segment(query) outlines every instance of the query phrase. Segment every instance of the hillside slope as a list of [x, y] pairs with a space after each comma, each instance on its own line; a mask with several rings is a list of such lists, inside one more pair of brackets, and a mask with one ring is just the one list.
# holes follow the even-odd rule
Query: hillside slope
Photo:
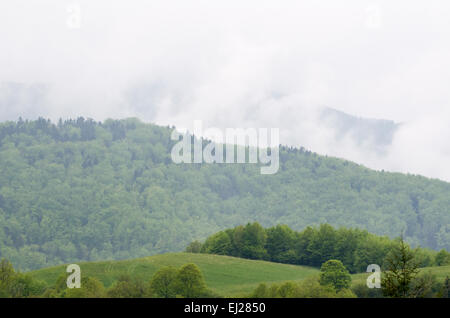
[[[163, 266], [172, 266], [179, 267], [188, 263], [194, 263], [200, 268], [205, 278], [206, 284], [217, 294], [223, 296], [242, 296], [253, 291], [260, 282], [280, 282], [290, 280], [300, 280], [312, 275], [318, 274], [318, 270], [310, 267], [281, 264], [262, 261], [249, 260], [226, 256], [184, 253], [170, 253], [132, 260], [79, 263], [83, 275], [98, 278], [107, 287], [111, 286], [121, 275], [129, 275], [148, 282], [155, 272]], [[65, 265], [37, 270], [29, 273], [35, 278], [43, 281], [52, 286], [60, 275], [67, 275]]]
[[282, 148], [280, 152], [280, 169], [275, 175], [261, 175], [259, 167], [253, 164], [175, 164], [171, 161], [170, 152], [175, 142], [170, 140], [171, 128], [145, 124], [135, 119], [98, 123], [81, 118], [56, 124], [43, 119], [30, 122], [8, 122], [0, 124], [0, 257], [6, 257], [19, 269], [26, 270], [85, 260], [126, 259], [183, 250], [191, 240], [202, 239], [220, 230], [255, 220], [266, 227], [281, 223], [287, 224], [295, 230], [322, 223], [328, 223], [334, 226], [357, 227], [379, 235], [397, 236], [403, 232], [410, 243], [436, 249], [450, 248], [450, 183], [417, 176], [374, 171], [347, 161], [318, 155], [304, 149]]
[[[300, 281], [308, 277], [318, 275], [320, 270], [311, 267], [290, 265], [261, 261], [251, 260], [219, 255], [183, 253], [169, 253], [137, 259], [118, 261], [108, 261], [79, 263], [83, 276], [96, 277], [108, 288], [122, 275], [128, 275], [144, 281], [149, 281], [155, 272], [163, 266], [174, 266], [178, 268], [187, 263], [194, 263], [200, 268], [205, 278], [207, 286], [217, 294], [226, 297], [239, 297], [247, 296], [261, 283], [278, 283], [286, 281]], [[29, 273], [32, 277], [44, 281], [48, 286], [52, 286], [61, 275], [67, 275], [65, 265], [37, 270]], [[446, 277], [450, 275], [450, 266], [421, 268], [421, 272], [431, 272], [438, 281], [444, 281]], [[371, 273], [352, 274], [352, 285], [364, 284]]]

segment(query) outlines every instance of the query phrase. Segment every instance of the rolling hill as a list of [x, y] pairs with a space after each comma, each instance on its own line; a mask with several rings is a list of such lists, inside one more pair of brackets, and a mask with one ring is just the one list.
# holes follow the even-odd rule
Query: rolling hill
[[[247, 296], [261, 283], [278, 283], [286, 281], [300, 281], [308, 277], [320, 274], [319, 270], [311, 267], [291, 265], [262, 261], [244, 259], [219, 255], [183, 253], [170, 253], [131, 260], [91, 262], [80, 263], [82, 275], [98, 278], [106, 287], [110, 286], [122, 275], [129, 275], [149, 282], [154, 273], [163, 266], [172, 266], [179, 267], [188, 263], [194, 263], [201, 269], [208, 287], [218, 295], [226, 297], [242, 297]], [[66, 266], [61, 265], [55, 267], [40, 269], [29, 273], [32, 277], [44, 281], [51, 287], [61, 275], [66, 275]], [[439, 281], [443, 281], [445, 277], [450, 276], [450, 266], [422, 268], [421, 271], [431, 271]], [[352, 274], [352, 284], [364, 284], [370, 273]]]
[[[275, 283], [290, 280], [300, 280], [312, 275], [318, 274], [318, 270], [310, 267], [290, 265], [244, 259], [226, 256], [203, 254], [181, 253], [171, 253], [130, 260], [79, 263], [83, 275], [96, 277], [107, 287], [111, 286], [120, 276], [126, 274], [149, 282], [154, 273], [163, 266], [169, 265], [179, 267], [188, 263], [194, 263], [200, 268], [205, 278], [207, 286], [220, 296], [243, 296], [253, 291], [260, 282]], [[66, 266], [60, 266], [46, 268], [30, 272], [31, 276], [45, 282], [49, 285], [54, 284], [59, 276], [66, 275]]]

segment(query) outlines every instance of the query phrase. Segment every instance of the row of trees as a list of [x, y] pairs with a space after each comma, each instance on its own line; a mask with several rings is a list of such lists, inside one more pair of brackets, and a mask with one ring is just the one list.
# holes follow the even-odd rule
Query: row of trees
[[61, 275], [53, 286], [48, 286], [43, 282], [37, 280], [28, 275], [16, 272], [10, 262], [2, 258], [0, 265], [0, 298], [21, 298], [34, 297], [57, 298], [101, 298], [105, 297], [118, 298], [168, 298], [183, 297], [187, 298], [210, 297], [216, 296], [207, 287], [202, 273], [196, 264], [187, 264], [178, 269], [171, 266], [162, 267], [154, 274], [151, 280], [147, 281], [126, 275], [120, 276], [116, 282], [108, 288], [105, 288], [102, 282], [94, 277], [82, 277], [81, 282], [81, 288], [75, 288], [71, 289], [67, 288], [66, 279], [66, 275]]
[[[216, 233], [206, 239], [203, 244], [197, 241], [192, 242], [186, 249], [187, 252], [195, 252], [233, 256], [242, 258], [266, 260], [275, 262], [319, 267], [328, 260], [333, 259], [340, 260], [351, 273], [365, 272], [369, 264], [383, 264], [389, 251], [399, 243], [386, 237], [380, 237], [363, 230], [342, 228], [336, 229], [327, 224], [323, 224], [318, 227], [308, 227], [300, 232], [295, 231], [285, 225], [279, 225], [265, 229], [259, 223], [255, 222]], [[450, 253], [444, 250], [437, 252], [416, 247], [415, 252], [421, 267], [450, 264]]]

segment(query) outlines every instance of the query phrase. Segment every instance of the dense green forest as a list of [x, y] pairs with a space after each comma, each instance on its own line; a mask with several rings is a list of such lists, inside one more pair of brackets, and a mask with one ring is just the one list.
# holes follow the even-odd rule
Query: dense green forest
[[[389, 252], [398, 245], [398, 241], [369, 233], [365, 230], [341, 228], [335, 229], [327, 223], [316, 228], [308, 227], [299, 233], [284, 225], [279, 225], [265, 229], [258, 223], [254, 222], [216, 233], [207, 238], [203, 244], [197, 241], [192, 242], [187, 248], [186, 252], [202, 253], [233, 256], [243, 258], [264, 260], [281, 263], [319, 267], [328, 260], [339, 260], [352, 273], [365, 272], [369, 264], [379, 264], [382, 268]], [[450, 265], [450, 253], [445, 250], [438, 252], [418, 247], [412, 251], [419, 267], [441, 266]]]
[[253, 164], [173, 164], [169, 154], [175, 141], [169, 140], [173, 127], [162, 127], [143, 123], [136, 119], [108, 120], [102, 123], [80, 118], [54, 123], [46, 119], [0, 123], [0, 256], [9, 259], [19, 270], [28, 270], [56, 264], [85, 260], [118, 259], [141, 257], [164, 252], [183, 250], [189, 242], [204, 239], [213, 233], [245, 223], [256, 221], [266, 227], [284, 223], [297, 231], [313, 225], [328, 223], [334, 226], [356, 227], [376, 234], [396, 237], [402, 232], [409, 243], [435, 249], [450, 249], [450, 183], [418, 176], [374, 171], [345, 160], [321, 156], [302, 148], [280, 147], [280, 170], [275, 175], [261, 175], [259, 167]]

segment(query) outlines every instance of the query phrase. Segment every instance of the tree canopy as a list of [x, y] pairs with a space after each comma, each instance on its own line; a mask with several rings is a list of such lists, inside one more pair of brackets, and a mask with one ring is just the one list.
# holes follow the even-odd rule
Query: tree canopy
[[326, 262], [321, 266], [320, 281], [320, 285], [331, 285], [338, 291], [349, 288], [351, 284], [351, 275], [342, 263], [341, 261], [337, 260], [330, 260]]
[[[375, 235], [363, 230], [342, 228], [336, 229], [328, 224], [323, 224], [317, 227], [308, 227], [302, 231], [297, 232], [285, 225], [279, 225], [265, 229], [259, 224], [255, 222], [216, 233], [207, 238], [200, 249], [202, 253], [225, 255], [251, 259], [257, 259], [289, 264], [306, 265], [317, 267], [330, 260], [336, 260], [342, 263], [351, 273], [365, 272], [369, 264], [376, 264], [383, 265], [387, 256], [397, 245], [397, 241], [389, 238]], [[441, 266], [446, 264], [443, 260], [447, 254], [445, 250], [438, 253], [428, 249], [414, 248], [415, 259], [420, 267]], [[403, 243], [409, 248], [409, 244]]]

